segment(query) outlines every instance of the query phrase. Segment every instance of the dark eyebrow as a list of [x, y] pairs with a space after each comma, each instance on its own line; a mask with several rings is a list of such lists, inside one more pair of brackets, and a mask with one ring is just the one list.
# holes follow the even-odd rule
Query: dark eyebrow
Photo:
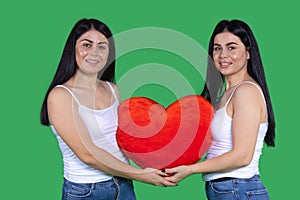
[[[94, 42], [88, 39], [82, 39], [81, 42], [84, 41], [86, 41], [90, 43], [92, 43]], [[105, 41], [101, 42], [97, 43], [99, 44], [109, 44]]]
[[79, 42], [86, 41], [90, 43], [93, 43], [93, 41], [87, 39], [83, 39]]
[[238, 44], [234, 42], [229, 42], [231, 43], [227, 43], [226, 46], [234, 45], [238, 45]]
[[[234, 45], [238, 45], [238, 44], [234, 42], [230, 42], [225, 45], [227, 46]], [[216, 43], [215, 42], [214, 46], [222, 46], [220, 44]]]
[[102, 42], [97, 43], [100, 44], [107, 44], [108, 46], [108, 42], [104, 41]]

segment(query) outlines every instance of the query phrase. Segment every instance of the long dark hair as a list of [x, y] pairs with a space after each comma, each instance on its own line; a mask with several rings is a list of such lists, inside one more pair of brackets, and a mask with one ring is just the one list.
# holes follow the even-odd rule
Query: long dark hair
[[[226, 31], [231, 33], [240, 38], [242, 42], [245, 46], [250, 52], [250, 58], [248, 61], [247, 69], [249, 74], [261, 87], [267, 104], [268, 120], [269, 125], [268, 130], [264, 139], [265, 143], [269, 146], [275, 147], [275, 121], [274, 114], [270, 97], [268, 89], [265, 75], [262, 62], [260, 55], [259, 48], [253, 33], [250, 28], [245, 22], [238, 20], [221, 20], [217, 25], [214, 30], [210, 39], [209, 46], [209, 55], [212, 59], [214, 40], [215, 36], [218, 34]], [[216, 68], [213, 63], [209, 61], [207, 71], [206, 83], [202, 92], [201, 95], [208, 99], [214, 106], [216, 106], [224, 92], [225, 79]], [[221, 76], [221, 78], [217, 78]]]
[[75, 73], [77, 68], [77, 65], [75, 57], [75, 47], [77, 39], [82, 35], [92, 29], [97, 30], [107, 38], [109, 43], [109, 53], [108, 58], [106, 64], [102, 70], [98, 74], [98, 79], [106, 81], [115, 82], [115, 46], [113, 37], [111, 32], [107, 25], [100, 21], [95, 19], [80, 19], [74, 26], [69, 35], [64, 48], [59, 64], [53, 79], [46, 93], [42, 106], [40, 117], [41, 124], [47, 126], [50, 124], [48, 116], [47, 103], [47, 99], [50, 92], [55, 86], [62, 84], [69, 80]]

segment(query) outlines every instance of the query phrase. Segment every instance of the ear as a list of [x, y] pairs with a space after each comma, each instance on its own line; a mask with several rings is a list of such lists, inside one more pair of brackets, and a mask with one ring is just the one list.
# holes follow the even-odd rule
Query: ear
[[249, 58], [250, 60], [250, 47], [249, 47], [247, 48], [246, 49], [246, 54], [248, 55], [246, 55], [248, 60]]

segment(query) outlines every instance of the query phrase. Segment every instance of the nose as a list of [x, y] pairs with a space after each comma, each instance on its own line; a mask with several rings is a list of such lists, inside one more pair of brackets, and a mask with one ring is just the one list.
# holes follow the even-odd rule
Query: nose
[[91, 51], [93, 52], [90, 52], [90, 55], [93, 57], [97, 57], [98, 55], [99, 54], [95, 51]]
[[93, 47], [90, 51], [90, 55], [94, 57], [98, 56], [99, 54], [98, 49], [94, 47], [94, 49]]
[[222, 58], [227, 57], [227, 53], [226, 50], [222, 49], [221, 51], [220, 49], [219, 57]]

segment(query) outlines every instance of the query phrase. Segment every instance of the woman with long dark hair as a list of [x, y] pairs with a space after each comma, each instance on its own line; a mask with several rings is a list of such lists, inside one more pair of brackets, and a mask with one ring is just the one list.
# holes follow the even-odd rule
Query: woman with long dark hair
[[206, 192], [208, 199], [247, 199], [252, 198], [264, 200], [269, 198], [268, 192], [260, 179], [259, 164], [259, 160], [262, 150], [264, 141], [268, 146], [275, 147], [275, 123], [273, 110], [262, 63], [257, 43], [253, 33], [250, 28], [245, 22], [238, 20], [222, 20], [217, 25], [214, 30], [209, 43], [209, 55], [213, 61], [208, 64], [206, 84], [201, 95], [208, 99], [213, 105], [216, 111], [211, 126], [213, 139], [204, 161], [188, 166], [181, 166], [171, 169], [167, 169], [166, 172], [175, 174], [167, 179], [173, 182], [178, 182], [190, 174], [199, 173], [203, 173], [203, 178], [206, 182]]
[[128, 160], [123, 154], [119, 148], [116, 141], [116, 132], [118, 124], [118, 118], [117, 114], [119, 102], [121, 101], [120, 95], [117, 87], [114, 83], [115, 67], [115, 47], [113, 37], [109, 28], [103, 23], [95, 19], [82, 19], [75, 24], [68, 38], [59, 64], [53, 79], [45, 96], [41, 111], [41, 123], [46, 126], [50, 126], [53, 132], [56, 136], [63, 156], [64, 168], [64, 182], [62, 200], [78, 199], [106, 199], [131, 200], [135, 199], [135, 195], [131, 179], [162, 186], [172, 186], [177, 185], [164, 179], [167, 174], [155, 169], [140, 169], [129, 165]]

